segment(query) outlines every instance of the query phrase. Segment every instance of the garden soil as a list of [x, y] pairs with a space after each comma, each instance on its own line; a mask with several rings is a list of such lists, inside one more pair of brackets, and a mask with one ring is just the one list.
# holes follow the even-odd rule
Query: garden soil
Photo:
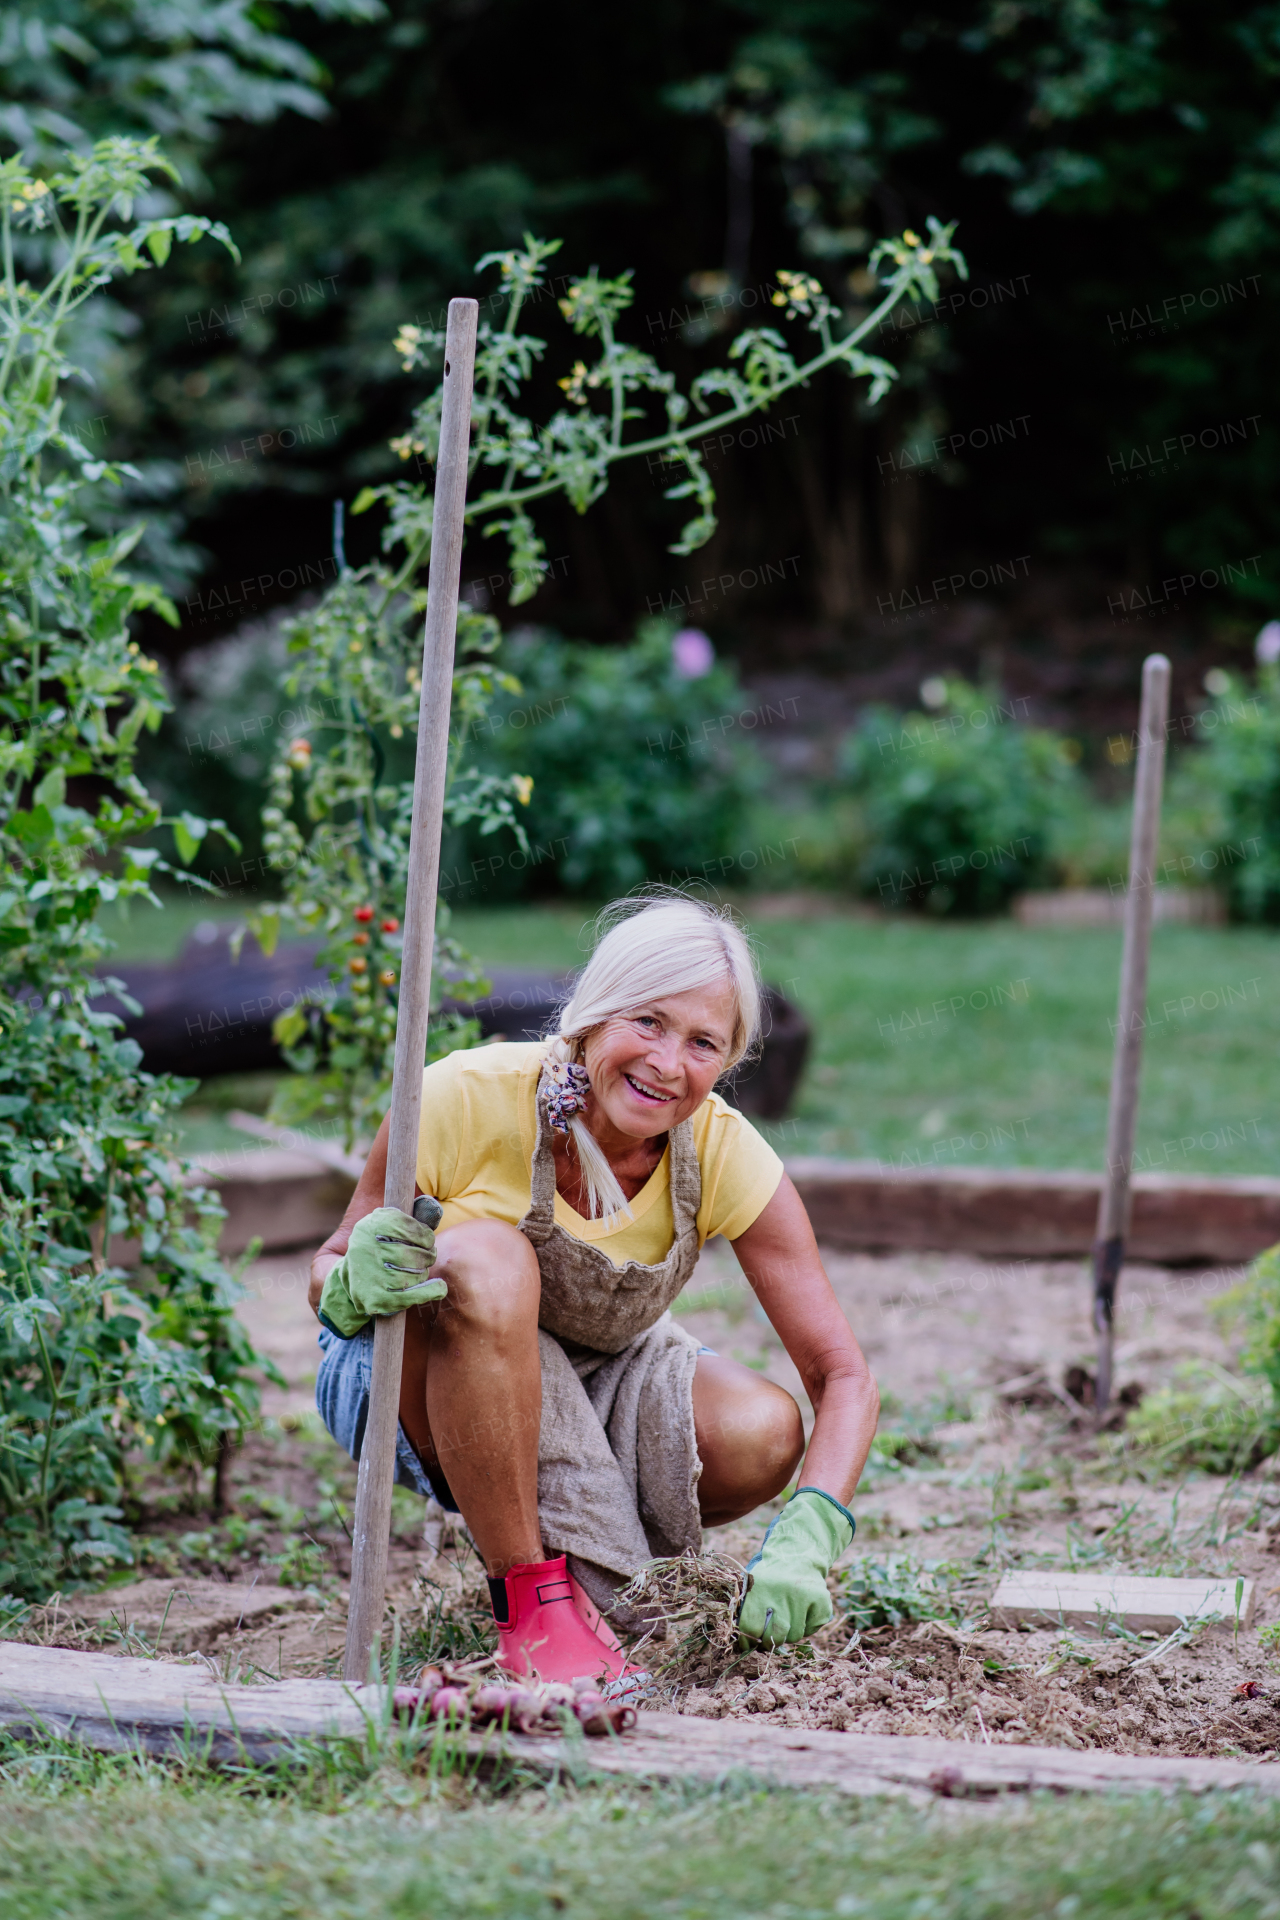
[[[1272, 1759], [1280, 1752], [1280, 1665], [1258, 1630], [1280, 1619], [1280, 1478], [1267, 1463], [1235, 1480], [1156, 1471], [1127, 1445], [1122, 1426], [1099, 1438], [1074, 1398], [1090, 1363], [1089, 1278], [1083, 1262], [1001, 1262], [934, 1254], [885, 1257], [829, 1254], [827, 1269], [882, 1387], [882, 1432], [899, 1434], [896, 1460], [875, 1459], [856, 1497], [855, 1585], [899, 1621], [857, 1631], [835, 1578], [836, 1620], [809, 1644], [768, 1654], [738, 1652], [708, 1601], [644, 1651], [657, 1677], [650, 1704], [713, 1718], [753, 1716], [759, 1723], [1123, 1752]], [[289, 1381], [264, 1392], [264, 1421], [232, 1467], [233, 1510], [219, 1522], [154, 1508], [147, 1579], [62, 1601], [31, 1618], [29, 1635], [52, 1643], [195, 1653], [237, 1680], [340, 1671], [354, 1471], [317, 1424], [311, 1399], [317, 1353], [303, 1256], [279, 1256], [252, 1267], [243, 1320]], [[1132, 1635], [992, 1628], [985, 1607], [1003, 1565], [1117, 1567], [1139, 1573], [1245, 1575], [1257, 1583], [1253, 1620], [1239, 1631], [1227, 1620], [1173, 1646]], [[388, 1593], [407, 1669], [424, 1657], [476, 1655], [492, 1643], [482, 1571], [464, 1533], [438, 1525], [424, 1539], [422, 1502], [397, 1491]], [[1131, 1265], [1121, 1280], [1116, 1379], [1131, 1399], [1166, 1382], [1190, 1359], [1229, 1363], [1230, 1353], [1209, 1309], [1238, 1271], [1184, 1272]], [[797, 1377], [722, 1242], [708, 1247], [682, 1301], [681, 1318], [707, 1344], [790, 1388], [807, 1410]], [[706, 1548], [746, 1562], [776, 1507], [706, 1536]], [[921, 1619], [943, 1594], [951, 1620]]]

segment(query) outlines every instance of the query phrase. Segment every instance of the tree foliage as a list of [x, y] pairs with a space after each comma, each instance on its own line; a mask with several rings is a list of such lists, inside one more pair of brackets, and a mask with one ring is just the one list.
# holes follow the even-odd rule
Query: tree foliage
[[[692, 14], [675, 0], [613, 9], [583, 37], [576, 9], [504, 0], [465, 10], [430, 0], [288, 8], [269, 18], [238, 0], [210, 8], [53, 2], [44, 39], [19, 31], [36, 9], [10, 8], [0, 44], [12, 113], [98, 128], [191, 107], [180, 131], [194, 184], [214, 195], [246, 244], [243, 266], [202, 258], [122, 295], [98, 343], [105, 442], [140, 466], [155, 542], [161, 501], [219, 555], [205, 576], [218, 591], [328, 554], [328, 501], [393, 474], [387, 447], [408, 391], [389, 341], [406, 315], [429, 331], [450, 294], [472, 288], [475, 259], [555, 222], [572, 276], [593, 260], [632, 260], [640, 345], [671, 340], [686, 389], [724, 338], [760, 322], [760, 287], [779, 258], [821, 274], [847, 325], [868, 311], [861, 257], [875, 232], [956, 219], [978, 281], [915, 306], [867, 345], [903, 376], [873, 415], [831, 377], [796, 395], [797, 430], [771, 459], [722, 455], [720, 561], [801, 550], [789, 610], [844, 619], [873, 609], [884, 588], [968, 557], [1031, 551], [1039, 568], [1085, 566], [1131, 580], [1263, 554], [1236, 599], [1246, 613], [1273, 593], [1276, 446], [1264, 404], [1279, 200], [1275, 8], [1207, 9], [1188, 0], [1094, 0], [1089, 6], [956, 0], [929, 9], [721, 0]], [[569, 534], [571, 507], [545, 523], [576, 563], [539, 605], [616, 634], [671, 573], [662, 496], [640, 467], [622, 481], [628, 532], [610, 515]], [[1030, 417], [1025, 442], [994, 459], [965, 437], [1016, 414]], [[903, 484], [886, 477], [899, 449], [941, 441], [947, 453]], [[174, 585], [197, 560], [176, 518], [165, 559]], [[1256, 430], [1227, 449], [1200, 444], [1216, 426], [1262, 414]]]

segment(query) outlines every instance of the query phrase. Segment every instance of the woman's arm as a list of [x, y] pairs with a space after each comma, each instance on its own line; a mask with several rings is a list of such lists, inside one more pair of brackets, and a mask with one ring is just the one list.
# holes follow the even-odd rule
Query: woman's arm
[[797, 1369], [817, 1415], [798, 1484], [820, 1487], [847, 1505], [860, 1478], [877, 1427], [879, 1394], [864, 1357], [830, 1286], [804, 1205], [785, 1173], [776, 1192], [752, 1226], [732, 1242], [736, 1258]]
[[317, 1314], [325, 1279], [332, 1268], [347, 1252], [351, 1230], [358, 1220], [382, 1205], [385, 1188], [389, 1119], [384, 1119], [375, 1138], [364, 1168], [341, 1222], [313, 1257], [311, 1264], [308, 1301], [313, 1313]]

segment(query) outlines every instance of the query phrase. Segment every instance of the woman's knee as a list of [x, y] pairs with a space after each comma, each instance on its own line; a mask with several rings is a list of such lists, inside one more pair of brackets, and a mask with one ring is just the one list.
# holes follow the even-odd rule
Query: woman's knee
[[438, 1236], [438, 1258], [432, 1274], [445, 1280], [449, 1291], [439, 1305], [439, 1321], [456, 1329], [464, 1321], [497, 1332], [529, 1325], [536, 1329], [540, 1300], [540, 1275], [536, 1255], [527, 1238], [514, 1226], [504, 1221], [478, 1220], [447, 1229]]
[[793, 1395], [771, 1382], [762, 1381], [755, 1408], [756, 1456], [762, 1475], [780, 1490], [792, 1477], [804, 1453], [805, 1440], [802, 1415]]
[[785, 1486], [798, 1465], [804, 1450], [803, 1422], [799, 1407], [790, 1392], [750, 1370], [716, 1356], [708, 1356], [700, 1362], [695, 1382], [695, 1424], [700, 1455], [717, 1484], [739, 1483], [744, 1487]]

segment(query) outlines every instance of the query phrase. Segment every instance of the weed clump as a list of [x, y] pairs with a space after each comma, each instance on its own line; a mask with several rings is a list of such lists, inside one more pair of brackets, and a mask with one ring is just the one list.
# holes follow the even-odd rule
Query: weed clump
[[1236, 1376], [1208, 1362], [1191, 1362], [1180, 1368], [1173, 1383], [1153, 1392], [1130, 1414], [1124, 1433], [1117, 1437], [1118, 1448], [1145, 1454], [1161, 1469], [1194, 1469], [1213, 1474], [1236, 1474], [1268, 1457], [1280, 1443], [1280, 1413], [1265, 1382]]
[[[675, 1681], [699, 1671], [725, 1671], [740, 1653], [737, 1620], [745, 1590], [746, 1575], [743, 1566], [728, 1555], [712, 1552], [657, 1559], [643, 1568], [620, 1594], [612, 1612], [620, 1620], [644, 1622], [644, 1634], [630, 1658], [649, 1667], [664, 1679]], [[666, 1642], [674, 1637], [674, 1646], [666, 1651]], [[660, 1648], [665, 1657], [653, 1658]]]
[[846, 1616], [856, 1636], [882, 1626], [896, 1627], [915, 1622], [937, 1621], [953, 1626], [970, 1628], [971, 1616], [985, 1612], [985, 1601], [975, 1589], [989, 1585], [989, 1579], [972, 1563], [965, 1565], [944, 1560], [919, 1562], [909, 1554], [891, 1554], [882, 1559], [865, 1556], [852, 1562], [842, 1575], [842, 1597]]

